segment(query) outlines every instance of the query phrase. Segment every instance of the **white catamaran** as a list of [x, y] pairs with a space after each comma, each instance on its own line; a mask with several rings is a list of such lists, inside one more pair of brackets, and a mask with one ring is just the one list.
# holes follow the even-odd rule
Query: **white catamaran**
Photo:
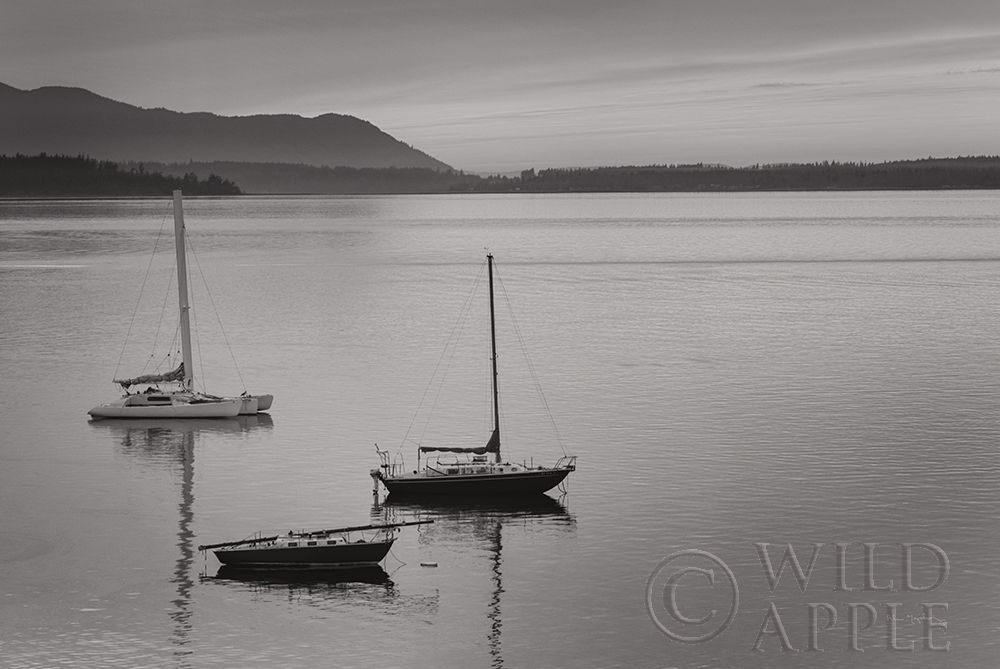
[[[122, 387], [124, 393], [118, 401], [99, 405], [87, 413], [93, 418], [225, 418], [245, 414], [254, 414], [269, 409], [273, 400], [273, 395], [252, 395], [245, 393], [238, 397], [220, 397], [196, 391], [194, 387], [190, 319], [188, 297], [188, 278], [184, 235], [185, 231], [181, 191], [173, 191], [174, 229], [182, 362], [175, 370], [160, 374], [150, 374], [124, 379], [115, 379], [114, 382]], [[143, 391], [132, 391], [136, 386], [147, 386]]]

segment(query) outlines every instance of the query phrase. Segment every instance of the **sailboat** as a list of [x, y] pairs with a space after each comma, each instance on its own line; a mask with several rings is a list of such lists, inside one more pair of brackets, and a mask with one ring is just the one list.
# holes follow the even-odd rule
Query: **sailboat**
[[[388, 451], [376, 449], [381, 461], [380, 467], [370, 470], [376, 493], [380, 482], [390, 493], [396, 497], [411, 496], [461, 495], [475, 497], [492, 497], [514, 495], [541, 494], [560, 484], [576, 467], [576, 456], [563, 455], [552, 467], [538, 466], [533, 464], [505, 462], [501, 457], [500, 418], [497, 361], [496, 324], [494, 301], [493, 254], [487, 254], [489, 289], [493, 416], [493, 431], [486, 445], [477, 447], [417, 446], [418, 468], [408, 471], [402, 462], [392, 462]], [[454, 458], [446, 460], [439, 458], [427, 461], [421, 469], [421, 455], [435, 451], [462, 454], [465, 459]], [[492, 462], [487, 455], [493, 454]]]
[[[234, 398], [220, 397], [196, 391], [194, 386], [190, 320], [187, 283], [188, 278], [186, 261], [185, 232], [181, 191], [175, 190], [173, 196], [174, 228], [182, 361], [174, 370], [160, 374], [150, 374], [113, 381], [122, 387], [124, 393], [118, 401], [102, 404], [89, 410], [88, 414], [93, 418], [226, 418], [266, 411], [272, 405], [273, 395], [244, 395]], [[132, 392], [132, 388], [145, 385], [145, 390]]]
[[256, 569], [316, 567], [331, 568], [342, 568], [375, 565], [383, 560], [391, 548], [401, 527], [433, 523], [433, 519], [407, 522], [372, 524], [304, 532], [289, 531], [287, 535], [257, 536], [246, 539], [198, 546], [199, 551], [212, 550], [222, 564], [229, 567]]

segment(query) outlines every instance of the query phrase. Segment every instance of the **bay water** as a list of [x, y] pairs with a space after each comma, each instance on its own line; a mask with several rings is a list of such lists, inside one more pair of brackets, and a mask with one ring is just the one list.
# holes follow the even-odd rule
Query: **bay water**
[[[1000, 626], [1000, 419], [1000, 193], [950, 192], [186, 198], [199, 385], [216, 394], [273, 393], [271, 414], [220, 421], [88, 421], [86, 410], [117, 395], [112, 379], [168, 367], [177, 311], [169, 199], [0, 201], [0, 664], [6, 667], [500, 666], [513, 667], [984, 667], [997, 661]], [[505, 503], [399, 503], [371, 490], [376, 444], [415, 465], [416, 444], [480, 445], [490, 433], [488, 309], [480, 284], [487, 250], [497, 258], [499, 359], [504, 457], [550, 464], [566, 452], [580, 458], [564, 492]], [[382, 566], [359, 573], [229, 575], [196, 546], [264, 533], [394, 520], [433, 519], [435, 524], [405, 529]], [[469, 345], [443, 357], [446, 342]]]

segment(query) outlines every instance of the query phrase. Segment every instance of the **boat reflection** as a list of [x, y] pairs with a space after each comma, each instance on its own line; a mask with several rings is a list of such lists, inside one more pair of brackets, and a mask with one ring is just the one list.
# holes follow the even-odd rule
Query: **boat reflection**
[[103, 430], [119, 438], [127, 451], [132, 450], [132, 445], [147, 446], [167, 446], [178, 443], [181, 434], [235, 436], [248, 433], [255, 430], [268, 430], [273, 428], [273, 419], [268, 413], [212, 419], [91, 419], [87, 423], [96, 430]]
[[180, 472], [180, 499], [178, 505], [177, 557], [171, 580], [177, 590], [169, 616], [175, 625], [170, 642], [174, 649], [174, 655], [182, 666], [186, 666], [186, 658], [191, 652], [188, 648], [192, 626], [192, 592], [195, 583], [192, 574], [195, 556], [193, 524], [195, 443], [203, 435], [239, 435], [255, 429], [269, 429], [274, 425], [271, 417], [265, 413], [224, 419], [124, 419], [88, 421], [96, 429], [105, 430], [117, 441], [119, 452], [142, 460], [164, 465]]
[[435, 524], [430, 526], [420, 533], [421, 543], [451, 539], [467, 542], [470, 536], [482, 539], [490, 539], [498, 525], [510, 527], [518, 525], [537, 531], [550, 531], [561, 532], [575, 527], [575, 518], [568, 510], [564, 495], [558, 500], [547, 495], [533, 495], [520, 498], [500, 498], [490, 499], [450, 495], [438, 497], [404, 498], [394, 499], [391, 494], [380, 501], [376, 496], [371, 509], [371, 519], [378, 522], [401, 522], [405, 520], [434, 520]]
[[438, 593], [426, 595], [404, 595], [389, 575], [380, 565], [353, 568], [324, 569], [301, 568], [297, 569], [242, 569], [222, 565], [214, 576], [202, 575], [201, 582], [224, 585], [262, 601], [272, 600], [289, 601], [327, 611], [340, 611], [357, 607], [364, 609], [366, 615], [378, 610], [387, 615], [402, 615], [425, 618], [430, 623], [438, 609]]
[[93, 430], [107, 433], [116, 443], [117, 451], [141, 461], [174, 468], [184, 461], [184, 449], [203, 438], [214, 440], [241, 439], [256, 431], [267, 431], [273, 429], [273, 420], [267, 413], [216, 419], [100, 419], [88, 421]]
[[421, 544], [456, 544], [467, 545], [471, 539], [478, 543], [488, 557], [491, 588], [486, 608], [486, 618], [489, 630], [487, 636], [491, 667], [500, 668], [504, 666], [501, 641], [503, 621], [501, 599], [504, 592], [502, 568], [503, 564], [503, 529], [518, 530], [523, 532], [558, 533], [574, 532], [576, 522], [566, 505], [565, 494], [558, 500], [546, 495], [535, 495], [518, 498], [494, 498], [443, 496], [439, 498], [403, 499], [394, 500], [391, 494], [381, 501], [376, 496], [371, 509], [371, 518], [387, 522], [399, 522], [403, 520], [435, 520], [418, 535]]
[[323, 589], [336, 587], [345, 584], [361, 584], [384, 585], [390, 590], [394, 585], [387, 572], [379, 565], [351, 568], [329, 569], [248, 569], [223, 565], [214, 576], [205, 578], [218, 581], [229, 581], [262, 587], [294, 587]]
[[396, 512], [421, 513], [426, 515], [427, 519], [456, 520], [460, 518], [483, 517], [487, 516], [507, 518], [535, 518], [573, 522], [573, 518], [568, 510], [566, 495], [562, 495], [559, 499], [546, 495], [532, 495], [488, 498], [457, 495], [423, 496], [419, 498], [405, 497], [396, 498], [390, 494], [380, 501], [377, 496], [373, 502], [372, 513], [379, 514]]

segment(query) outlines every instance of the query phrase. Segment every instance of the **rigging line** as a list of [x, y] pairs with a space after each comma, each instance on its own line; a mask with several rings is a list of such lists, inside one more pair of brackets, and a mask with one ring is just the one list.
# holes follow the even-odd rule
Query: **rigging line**
[[[492, 380], [491, 349], [487, 358], [487, 363], [483, 370], [485, 381], [482, 387], [483, 389], [482, 419], [487, 433], [491, 433], [494, 428], [493, 421]], [[488, 340], [486, 346], [490, 346]]]
[[[418, 444], [422, 444], [428, 428], [438, 405], [440, 397], [444, 387], [448, 372], [457, 352], [461, 331], [460, 329], [459, 336], [453, 341], [446, 342], [445, 352], [447, 353], [447, 358], [441, 375], [437, 382], [436, 391], [421, 432], [418, 438]], [[467, 317], [467, 311], [462, 313], [462, 317]]]
[[[171, 273], [166, 288], [163, 301], [161, 305], [161, 310], [154, 336], [150, 357], [151, 359], [155, 355], [156, 347], [158, 342], [164, 319], [164, 315], [167, 310], [167, 306], [171, 293], [174, 288], [174, 279], [176, 275], [176, 267], [171, 266]], [[175, 329], [174, 335], [175, 339], [179, 329], [179, 317]]]
[[[200, 386], [201, 392], [207, 394], [207, 387], [205, 382], [204, 359], [200, 345], [201, 338], [199, 328], [192, 281], [188, 280], [188, 286], [189, 290], [187, 295], [193, 343], [197, 351], [198, 371], [195, 375], [195, 365], [192, 363], [191, 375], [197, 385]], [[191, 255], [194, 256], [194, 252], [188, 235], [185, 235], [185, 249], [191, 251]], [[190, 269], [187, 276], [190, 280]], [[197, 265], [197, 259], [195, 256], [195, 261]]]
[[[488, 426], [486, 432], [491, 435], [495, 427], [500, 427], [501, 433], [509, 435], [507, 416], [504, 407], [504, 392], [499, 389], [499, 378], [497, 394], [498, 413], [496, 417], [496, 424], [494, 424], [493, 387], [492, 342], [488, 336], [485, 340], [485, 346], [487, 350], [487, 363], [484, 368], [486, 379], [484, 386], [484, 411], [485, 421]], [[502, 371], [498, 368], [497, 376], [502, 375]]]
[[537, 392], [554, 431], [557, 443], [562, 451], [564, 456], [567, 455], [562, 439], [541, 385], [538, 375], [529, 355], [507, 292], [498, 271], [496, 262], [494, 262], [494, 273], [510, 314], [512, 325], [518, 340], [530, 374]]
[[212, 294], [198, 257], [190, 240], [188, 246], [195, 261], [196, 266], [216, 317], [225, 344], [232, 360], [242, 387], [242, 391], [246, 392], [246, 385], [242, 376], [241, 371], [232, 348], [230, 344], [224, 328]]
[[197, 356], [199, 367], [197, 376], [193, 374], [194, 370], [194, 365], [192, 365], [192, 374], [196, 379], [201, 388], [201, 392], [207, 393], [205, 382], [204, 367], [203, 362], [204, 358], [200, 346], [200, 339], [197, 312], [193, 298], [189, 295], [188, 300], [191, 325], [194, 333], [193, 337], [195, 346], [197, 350]]
[[154, 241], [154, 245], [139, 292], [139, 295], [136, 302], [119, 358], [114, 371], [112, 378], [116, 378], [122, 361], [141, 301], [142, 295], [149, 276], [159, 240], [169, 212], [165, 211], [161, 219], [161, 223]]
[[[168, 371], [173, 370], [176, 366], [172, 360], [173, 353], [176, 349], [175, 347], [176, 341], [179, 331], [179, 322], [175, 327], [173, 339], [167, 349], [167, 351], [153, 366], [152, 371], [159, 374], [160, 370], [164, 369], [164, 362]], [[148, 357], [142, 370], [141, 374], [145, 374], [150, 365], [150, 361], [154, 360], [155, 350], [153, 350]]]
[[[193, 282], [190, 281], [190, 268], [188, 274], [188, 285], [189, 289], [188, 300], [190, 320], [193, 331], [193, 335], [192, 339], [197, 350], [198, 370], [198, 374], [194, 374], [194, 364], [192, 364], [192, 375], [198, 385], [200, 386], [201, 392], [207, 394], [207, 387], [205, 382], [204, 357], [202, 353], [200, 344], [201, 338], [198, 322], [197, 311], [194, 297]], [[185, 249], [191, 251], [192, 257], [194, 255], [189, 236], [185, 236], [186, 244]], [[195, 256], [195, 261], [197, 265], [197, 259]]]
[[[507, 419], [506, 413], [504, 409], [504, 392], [498, 392], [499, 417], [499, 421], [501, 429], [501, 433], [510, 436], [511, 432], [509, 428], [509, 422]], [[505, 452], [507, 452], [509, 459], [509, 449]], [[503, 443], [509, 443], [508, 441]]]
[[[180, 352], [178, 348], [178, 340], [180, 336], [180, 323], [179, 319], [175, 326], [173, 334], [165, 359], [169, 360], [175, 351], [180, 355]], [[177, 366], [172, 359], [171, 362], [170, 369], [174, 369]]]
[[[175, 329], [174, 338], [166, 353], [154, 367], [154, 371], [158, 372], [164, 367], [164, 363], [167, 363], [167, 369], [172, 370], [177, 366], [172, 364], [171, 356], [174, 349], [173, 347], [177, 337], [179, 329], [179, 323]], [[150, 358], [152, 358], [151, 354]]]
[[[471, 289], [466, 297], [460, 314], [450, 332], [444, 348], [436, 364], [430, 379], [427, 384], [422, 394], [417, 408], [405, 433], [397, 453], [401, 452], [403, 446], [406, 442], [413, 427], [421, 408], [424, 404], [427, 395], [431, 387], [434, 383], [439, 369], [448, 351], [449, 342], [454, 335], [456, 329], [463, 318], [463, 312], [467, 309], [466, 305], [471, 304], [472, 299], [476, 291], [476, 287], [480, 280], [484, 269], [481, 265], [479, 274], [474, 281]], [[426, 423], [423, 431], [426, 432]], [[414, 443], [421, 444], [419, 440]]]
[[483, 275], [483, 267], [480, 271], [473, 283], [472, 288], [467, 296], [459, 316], [449, 336], [449, 340], [455, 339], [446, 343], [446, 350], [449, 354], [438, 384], [434, 399], [426, 419], [423, 430], [419, 439], [422, 442], [437, 406], [453, 359], [457, 353], [462, 335], [468, 322], [475, 296]]

